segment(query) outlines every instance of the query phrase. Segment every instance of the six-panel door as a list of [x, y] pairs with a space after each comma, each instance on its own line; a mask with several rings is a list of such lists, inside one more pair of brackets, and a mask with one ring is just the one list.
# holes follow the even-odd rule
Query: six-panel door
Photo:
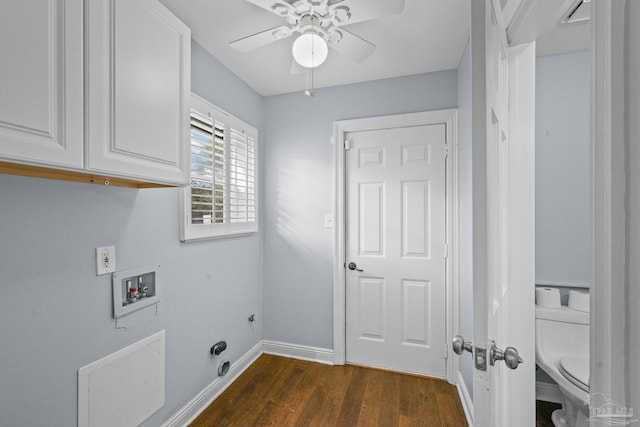
[[346, 290], [347, 326], [346, 360], [351, 363], [441, 377], [445, 377], [445, 239], [446, 233], [445, 124], [438, 124], [348, 133], [346, 137], [351, 148], [346, 151], [347, 211], [347, 262], [355, 262], [359, 270], [347, 270]]

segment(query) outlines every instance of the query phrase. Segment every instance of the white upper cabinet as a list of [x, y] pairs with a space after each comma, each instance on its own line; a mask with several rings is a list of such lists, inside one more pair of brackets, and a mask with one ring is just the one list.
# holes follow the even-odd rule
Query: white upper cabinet
[[174, 185], [183, 185], [189, 183], [189, 160], [188, 156], [190, 81], [190, 30], [169, 11], [156, 0], [85, 0], [86, 16], [85, 40], [87, 56], [85, 60], [86, 92], [86, 127], [87, 133], [85, 167], [88, 171]]
[[21, 0], [2, 2], [0, 13], [0, 161], [36, 164], [72, 169], [83, 168], [83, 53], [82, 0]]

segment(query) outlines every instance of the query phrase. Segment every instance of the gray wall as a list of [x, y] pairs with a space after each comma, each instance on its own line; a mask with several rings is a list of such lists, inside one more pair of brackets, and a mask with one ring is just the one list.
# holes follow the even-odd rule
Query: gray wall
[[[589, 287], [590, 277], [589, 211], [590, 173], [589, 133], [590, 97], [590, 55], [588, 51], [574, 53], [537, 57], [536, 65], [536, 282], [560, 286], [563, 304], [567, 305], [569, 288], [562, 287], [563, 283]], [[536, 381], [555, 383], [543, 370], [537, 370]]]
[[[162, 329], [166, 329], [166, 405], [143, 425], [157, 427], [217, 377], [217, 362], [209, 354], [210, 345], [220, 339], [227, 339], [229, 346], [225, 356], [234, 361], [262, 339], [262, 235], [181, 245], [178, 239], [178, 189], [153, 189], [137, 190], [4, 175], [0, 175], [0, 326], [0, 426], [5, 427], [38, 426], [72, 426], [77, 424], [77, 369]], [[112, 314], [111, 277], [95, 275], [95, 247], [115, 244], [118, 270], [161, 263], [158, 316], [127, 329], [117, 329]], [[262, 125], [262, 99], [195, 43], [193, 49], [193, 90], [260, 129]], [[253, 312], [259, 320], [251, 326], [246, 319]]]
[[536, 65], [536, 277], [537, 283], [576, 284], [589, 287], [590, 279], [589, 211], [590, 159], [589, 149], [590, 59], [588, 51], [537, 58]]
[[261, 135], [262, 131], [263, 98], [234, 74], [196, 42], [192, 40], [192, 91], [198, 95], [208, 100], [218, 107], [246, 122], [256, 128]]
[[333, 320], [332, 271], [333, 230], [324, 228], [324, 214], [333, 212], [333, 148], [330, 144], [333, 122], [338, 120], [451, 108], [457, 106], [457, 74], [455, 70], [447, 71], [318, 90], [314, 99], [295, 93], [265, 98], [264, 133], [266, 137], [266, 149], [264, 155], [264, 224], [264, 275], [265, 339], [325, 348], [333, 348]]
[[[459, 146], [458, 152], [459, 180], [459, 333], [468, 340], [473, 340], [473, 252], [472, 248], [473, 238], [472, 182], [471, 111], [471, 69], [469, 44], [468, 42], [458, 67], [458, 90]], [[466, 353], [459, 358], [459, 368], [469, 394], [473, 399], [473, 360], [470, 353]]]

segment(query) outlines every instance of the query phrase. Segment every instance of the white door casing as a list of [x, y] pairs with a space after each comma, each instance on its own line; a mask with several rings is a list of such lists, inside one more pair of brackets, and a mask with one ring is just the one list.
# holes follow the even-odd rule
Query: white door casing
[[635, 63], [633, 47], [638, 45], [631, 29], [638, 28], [638, 14], [631, 9], [633, 1], [602, 0], [592, 3], [592, 53], [591, 142], [591, 259], [592, 263], [591, 286], [590, 390], [602, 394], [638, 413], [638, 397], [632, 392], [637, 386], [637, 353], [633, 353], [633, 333], [628, 332], [634, 323], [629, 321], [635, 303], [630, 300], [628, 284], [634, 282], [626, 263], [635, 262], [628, 258], [632, 244], [634, 219], [628, 217], [632, 211], [628, 211], [633, 204], [625, 193], [634, 186], [630, 170], [634, 165], [634, 157], [628, 148], [636, 143], [632, 138], [633, 123], [637, 123], [637, 116], [624, 111], [631, 111], [638, 96], [636, 74], [630, 73]]
[[[443, 351], [446, 356], [448, 338], [457, 328], [457, 259], [456, 254], [457, 230], [457, 114], [455, 109], [429, 112], [405, 114], [401, 115], [339, 121], [334, 124], [334, 146], [336, 173], [336, 203], [335, 207], [336, 217], [334, 263], [334, 364], [344, 364], [346, 359], [346, 273], [356, 273], [345, 268], [346, 263], [350, 262], [346, 256], [345, 240], [346, 236], [346, 189], [345, 185], [346, 159], [343, 143], [347, 134], [351, 132], [373, 131], [384, 129], [414, 127], [438, 124], [443, 124], [446, 136], [448, 154], [446, 158], [446, 207], [445, 211], [446, 223], [444, 234], [449, 250], [449, 256], [445, 262], [445, 280], [444, 297], [445, 317]], [[446, 363], [446, 378], [453, 383], [457, 377], [457, 364]], [[420, 293], [425, 289], [415, 285], [410, 290]]]
[[442, 303], [445, 299], [445, 200], [446, 126], [442, 124], [353, 132], [346, 134], [346, 184], [347, 188], [346, 263], [358, 265], [348, 269], [346, 277], [346, 362], [437, 377], [445, 377], [445, 307]]
[[509, 282], [511, 290], [509, 297], [511, 312], [509, 319], [509, 342], [503, 345], [516, 347], [525, 361], [514, 371], [510, 371], [506, 381], [510, 381], [509, 390], [512, 401], [518, 403], [508, 407], [510, 420], [535, 419], [535, 362], [535, 305], [535, 114], [535, 42], [512, 47], [508, 49], [509, 69], [509, 122], [512, 147], [509, 152], [509, 183], [508, 187], [510, 216], [509, 227], [509, 242], [510, 254], [518, 254], [509, 260]]
[[474, 344], [477, 362], [479, 349], [485, 349], [489, 357], [490, 340], [500, 348], [517, 345], [525, 362], [512, 372], [499, 360], [492, 366], [487, 359], [486, 370], [475, 368], [474, 373], [474, 424], [478, 426], [533, 426], [535, 421], [534, 402], [534, 300], [534, 156], [533, 117], [535, 49], [531, 46], [509, 49], [506, 37], [506, 27], [498, 1], [485, 0], [472, 3], [471, 58], [472, 79], [473, 193]]

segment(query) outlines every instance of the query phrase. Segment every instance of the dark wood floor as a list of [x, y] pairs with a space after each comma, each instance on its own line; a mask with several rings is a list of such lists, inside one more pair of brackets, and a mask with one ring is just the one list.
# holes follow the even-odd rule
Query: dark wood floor
[[353, 366], [333, 366], [267, 355], [263, 355], [251, 366], [215, 401], [192, 423], [191, 427], [230, 426], [385, 426], [449, 426], [454, 427], [467, 426], [466, 418], [455, 387], [442, 380], [427, 378]]
[[554, 410], [561, 408], [560, 404], [553, 403], [541, 401], [536, 401], [536, 427], [554, 427], [553, 423], [551, 420], [551, 415]]

